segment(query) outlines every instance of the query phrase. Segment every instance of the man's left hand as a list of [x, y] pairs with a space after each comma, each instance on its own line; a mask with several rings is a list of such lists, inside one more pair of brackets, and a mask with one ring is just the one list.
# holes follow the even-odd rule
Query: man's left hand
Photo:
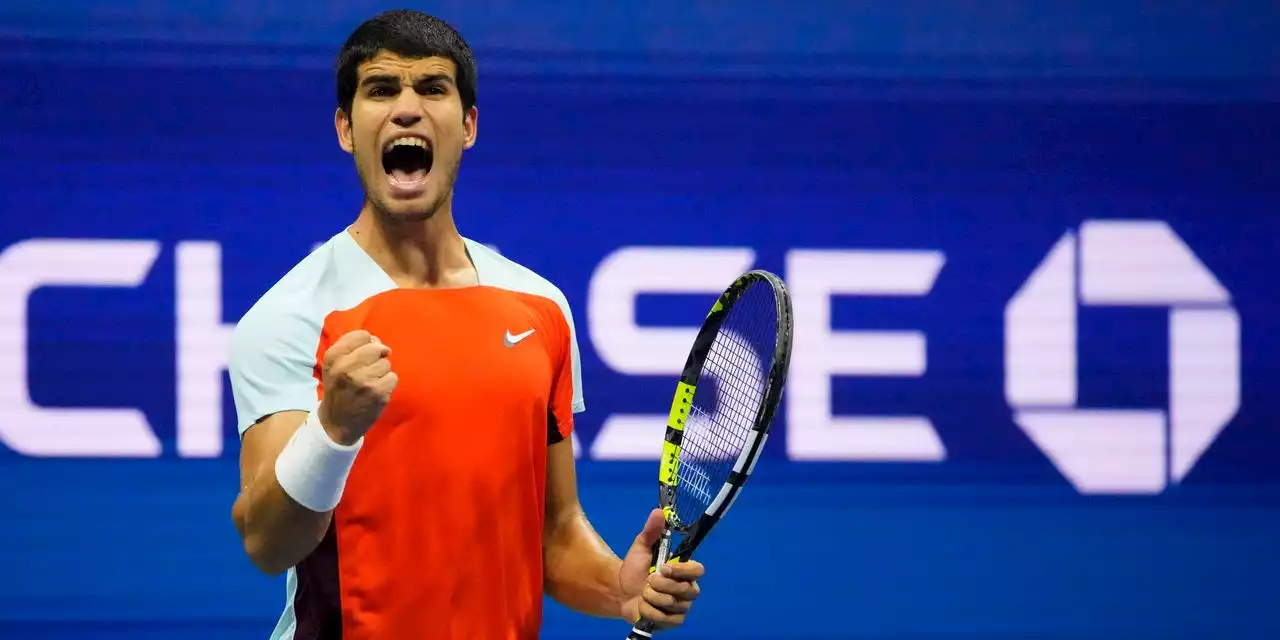
[[696, 581], [704, 575], [705, 567], [696, 561], [670, 562], [660, 567], [657, 572], [650, 574], [649, 570], [653, 559], [653, 545], [660, 539], [664, 524], [662, 510], [656, 509], [651, 512], [644, 528], [634, 541], [624, 559], [619, 574], [619, 581], [625, 599], [621, 614], [632, 624], [642, 617], [654, 623], [657, 630], [668, 629], [683, 624], [693, 602], [699, 595], [700, 589]]

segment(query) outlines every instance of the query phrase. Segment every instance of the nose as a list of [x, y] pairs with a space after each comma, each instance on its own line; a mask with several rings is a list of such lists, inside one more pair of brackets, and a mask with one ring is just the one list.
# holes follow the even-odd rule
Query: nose
[[397, 126], [410, 127], [418, 123], [424, 116], [419, 96], [413, 91], [402, 91], [397, 98], [392, 115], [392, 120]]

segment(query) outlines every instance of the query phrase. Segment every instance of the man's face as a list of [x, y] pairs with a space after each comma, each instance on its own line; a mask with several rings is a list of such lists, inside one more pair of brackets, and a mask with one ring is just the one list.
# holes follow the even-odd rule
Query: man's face
[[477, 111], [474, 106], [464, 115], [455, 79], [457, 69], [452, 61], [443, 57], [405, 58], [385, 52], [361, 65], [357, 72], [357, 87], [349, 117], [339, 109], [335, 117], [340, 146], [354, 157], [357, 170], [367, 197], [381, 215], [396, 220], [424, 220], [431, 217], [449, 198], [464, 149], [470, 148], [475, 142]]

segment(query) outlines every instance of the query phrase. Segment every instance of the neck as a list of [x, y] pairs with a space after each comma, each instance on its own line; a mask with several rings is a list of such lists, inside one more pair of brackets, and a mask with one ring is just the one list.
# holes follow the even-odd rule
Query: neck
[[477, 283], [477, 276], [452, 217], [450, 207], [444, 206], [427, 220], [400, 221], [390, 220], [377, 212], [371, 203], [366, 202], [359, 215], [348, 231], [356, 242], [388, 275], [399, 286], [405, 288], [447, 288], [473, 285]]

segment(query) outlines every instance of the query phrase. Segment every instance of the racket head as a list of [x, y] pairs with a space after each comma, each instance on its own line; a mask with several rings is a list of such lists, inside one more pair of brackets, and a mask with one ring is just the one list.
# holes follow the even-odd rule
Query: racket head
[[659, 472], [659, 500], [670, 530], [683, 535], [679, 547], [671, 556], [684, 559], [731, 506], [750, 475], [764, 447], [783, 392], [790, 363], [792, 335], [791, 299], [784, 282], [775, 274], [762, 270], [753, 270], [740, 276], [720, 295], [703, 322], [684, 365], [670, 409]]

